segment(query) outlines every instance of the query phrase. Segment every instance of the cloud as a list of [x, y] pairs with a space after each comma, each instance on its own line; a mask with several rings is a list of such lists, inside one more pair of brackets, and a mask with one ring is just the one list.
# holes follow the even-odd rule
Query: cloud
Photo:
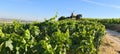
[[120, 5], [116, 5], [110, 4], [101, 3], [89, 0], [81, 0], [85, 2], [86, 2], [97, 5], [102, 6], [114, 8], [116, 8], [120, 9]]

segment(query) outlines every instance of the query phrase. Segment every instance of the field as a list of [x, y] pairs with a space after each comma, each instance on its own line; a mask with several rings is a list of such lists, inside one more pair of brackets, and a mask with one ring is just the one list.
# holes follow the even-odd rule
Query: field
[[115, 26], [110, 24], [119, 24], [120, 22], [120, 20], [116, 19], [86, 19], [74, 20], [68, 19], [59, 21], [55, 20], [56, 16], [52, 18], [43, 22], [38, 22], [26, 23], [22, 23], [19, 21], [14, 21], [13, 23], [7, 24], [2, 24], [0, 27], [0, 54], [99, 54], [99, 49], [100, 45], [105, 41], [102, 41], [106, 34], [106, 29], [112, 29], [111, 25], [112, 26]]

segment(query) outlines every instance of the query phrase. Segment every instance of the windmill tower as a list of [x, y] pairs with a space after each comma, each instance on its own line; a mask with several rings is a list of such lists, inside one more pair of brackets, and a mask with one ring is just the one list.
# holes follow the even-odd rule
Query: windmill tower
[[70, 18], [74, 19], [75, 17], [76, 19], [76, 15], [74, 14], [74, 10], [71, 14]]

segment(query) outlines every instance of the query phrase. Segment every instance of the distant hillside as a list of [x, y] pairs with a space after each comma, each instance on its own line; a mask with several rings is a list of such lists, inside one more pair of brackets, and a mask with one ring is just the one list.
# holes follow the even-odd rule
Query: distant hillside
[[16, 19], [12, 19], [4, 18], [0, 18], [0, 23], [11, 23], [15, 20], [17, 20], [23, 23], [29, 23], [33, 21], [30, 21], [22, 20]]

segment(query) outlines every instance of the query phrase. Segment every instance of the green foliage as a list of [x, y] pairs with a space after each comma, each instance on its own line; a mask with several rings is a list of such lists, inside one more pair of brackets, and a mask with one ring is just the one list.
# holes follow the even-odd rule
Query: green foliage
[[93, 18], [83, 18], [79, 21], [83, 21], [87, 20], [93, 22], [95, 22], [103, 24], [106, 28], [106, 29], [115, 30], [119, 32], [119, 29], [116, 28], [119, 26], [115, 26], [120, 24], [120, 18], [115, 18], [105, 19], [101, 19], [95, 18], [97, 19]]
[[20, 22], [16, 21], [9, 25], [5, 24], [4, 25], [0, 27], [0, 54], [96, 54], [97, 50], [100, 45], [101, 41], [102, 38], [105, 33], [105, 29], [104, 25], [101, 24], [96, 22], [90, 22], [86, 20], [85, 21], [67, 20], [55, 21], [55, 19], [57, 16], [56, 14], [56, 16], [50, 19], [43, 22], [38, 23], [22, 24]]
[[120, 24], [120, 18], [116, 18], [106, 19], [99, 19], [87, 18], [82, 19], [84, 18], [81, 19], [84, 20], [88, 20], [94, 22], [99, 22], [106, 26], [110, 24]]

